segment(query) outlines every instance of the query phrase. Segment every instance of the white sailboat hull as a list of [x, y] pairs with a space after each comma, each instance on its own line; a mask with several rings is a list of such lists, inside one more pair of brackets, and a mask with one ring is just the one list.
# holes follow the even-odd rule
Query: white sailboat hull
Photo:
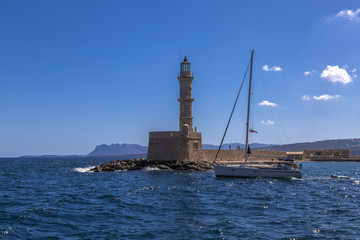
[[[273, 164], [248, 164], [240, 165], [214, 166], [215, 175], [218, 177], [243, 177], [245, 178], [254, 177], [285, 178], [301, 178], [302, 176], [301, 172], [296, 165], [282, 163], [278, 163], [277, 167]], [[249, 143], [249, 132], [257, 132], [249, 128], [250, 110], [251, 97], [252, 91], [252, 80], [253, 58], [254, 50], [251, 51], [249, 83], [247, 109], [246, 134], [244, 163], [247, 163], [247, 158], [251, 153]], [[219, 148], [215, 157], [215, 162], [218, 155], [225, 136], [238, 99], [241, 89], [240, 88], [232, 111], [229, 120], [223, 137]]]
[[301, 178], [302, 176], [301, 171], [297, 169], [289, 169], [273, 168], [269, 168], [253, 167], [244, 165], [234, 166], [223, 166], [219, 165], [221, 166], [214, 166], [214, 169], [216, 177], [241, 177], [246, 178], [257, 177], [280, 178]]

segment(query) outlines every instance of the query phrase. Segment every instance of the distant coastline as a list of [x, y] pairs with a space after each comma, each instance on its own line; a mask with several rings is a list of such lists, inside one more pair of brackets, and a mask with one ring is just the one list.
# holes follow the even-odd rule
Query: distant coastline
[[[351, 156], [360, 156], [360, 138], [355, 138], [351, 139], [324, 140], [321, 141], [308, 142], [278, 145], [274, 144], [252, 143], [250, 148], [259, 150], [278, 151], [295, 151], [310, 150], [333, 149], [350, 149]], [[136, 144], [112, 144], [108, 145], [102, 144], [95, 147], [94, 151], [88, 154], [88, 156], [100, 156], [132, 154], [147, 154], [147, 147]], [[245, 145], [241, 143], [227, 143], [222, 145], [222, 149], [237, 149], [238, 146], [241, 149], [245, 149]], [[207, 144], [203, 144], [202, 149], [218, 149], [218, 145]]]
[[92, 158], [97, 157], [95, 158], [108, 157], [112, 157], [123, 158], [127, 157], [136, 158], [145, 158], [147, 153], [135, 154], [127, 153], [129, 154], [117, 154], [109, 155], [111, 154], [105, 155], [107, 154], [101, 155], [27, 155], [16, 157], [0, 157], [3, 158]]
[[[309, 150], [332, 149], [349, 149], [352, 157], [360, 156], [360, 138], [353, 138], [351, 139], [345, 139], [325, 140], [312, 142], [308, 142], [288, 144], [281, 145], [256, 143], [251, 144], [252, 149], [255, 149], [271, 151], [296, 151]], [[147, 147], [137, 144], [125, 144], [102, 144], [95, 147], [95, 149], [88, 154], [82, 155], [73, 154], [67, 155], [25, 155], [17, 157], [0, 157], [3, 158], [59, 158], [59, 157], [66, 158], [75, 158], [98, 157], [118, 157], [122, 158], [126, 157], [145, 158], [147, 153]], [[244, 144], [240, 143], [227, 143], [222, 145], [222, 149], [237, 149], [237, 147], [244, 149]], [[218, 149], [218, 145], [208, 144], [203, 144], [203, 149]]]

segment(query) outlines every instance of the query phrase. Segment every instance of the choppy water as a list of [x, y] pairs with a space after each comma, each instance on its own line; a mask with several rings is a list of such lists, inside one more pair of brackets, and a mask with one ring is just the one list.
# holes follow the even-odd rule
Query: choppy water
[[[213, 172], [181, 172], [153, 170], [109, 173], [88, 173], [83, 170], [100, 163], [100, 159], [0, 159], [0, 238], [9, 239], [232, 239], [360, 239], [360, 174], [360, 163], [303, 163], [303, 180], [247, 179], [237, 179], [215, 178]], [[350, 175], [351, 179], [331, 179], [330, 174]]]

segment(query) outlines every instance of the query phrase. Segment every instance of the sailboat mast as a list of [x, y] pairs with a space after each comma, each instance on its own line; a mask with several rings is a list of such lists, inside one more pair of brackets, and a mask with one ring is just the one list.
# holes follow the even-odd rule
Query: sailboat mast
[[248, 141], [249, 133], [249, 125], [250, 109], [251, 91], [252, 78], [253, 60], [253, 56], [254, 50], [252, 50], [251, 53], [251, 62], [250, 69], [249, 86], [248, 103], [247, 114], [246, 131], [246, 135], [245, 152], [245, 165], [247, 162], [248, 153], [249, 145]]

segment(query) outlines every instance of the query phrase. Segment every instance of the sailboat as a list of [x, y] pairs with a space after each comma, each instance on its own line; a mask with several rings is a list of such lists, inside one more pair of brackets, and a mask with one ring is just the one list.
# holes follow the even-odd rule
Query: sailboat
[[[252, 72], [253, 64], [253, 60], [254, 50], [251, 51], [250, 70], [249, 82], [248, 103], [247, 111], [246, 134], [246, 139], [244, 160], [244, 164], [230, 165], [215, 165], [214, 170], [216, 177], [241, 177], [245, 178], [256, 177], [283, 178], [301, 178], [302, 176], [301, 170], [298, 167], [293, 161], [286, 161], [288, 159], [275, 163], [262, 164], [248, 163], [248, 157], [250, 153], [249, 138], [249, 132], [255, 130], [249, 129], [250, 103], [251, 97]], [[222, 142], [221, 143], [218, 152], [215, 158], [215, 163], [218, 154], [221, 148]], [[223, 138], [224, 139], [226, 133], [227, 127]], [[237, 99], [234, 106], [233, 111], [236, 105]], [[240, 90], [238, 94], [239, 97]], [[231, 120], [232, 113], [230, 117]]]

